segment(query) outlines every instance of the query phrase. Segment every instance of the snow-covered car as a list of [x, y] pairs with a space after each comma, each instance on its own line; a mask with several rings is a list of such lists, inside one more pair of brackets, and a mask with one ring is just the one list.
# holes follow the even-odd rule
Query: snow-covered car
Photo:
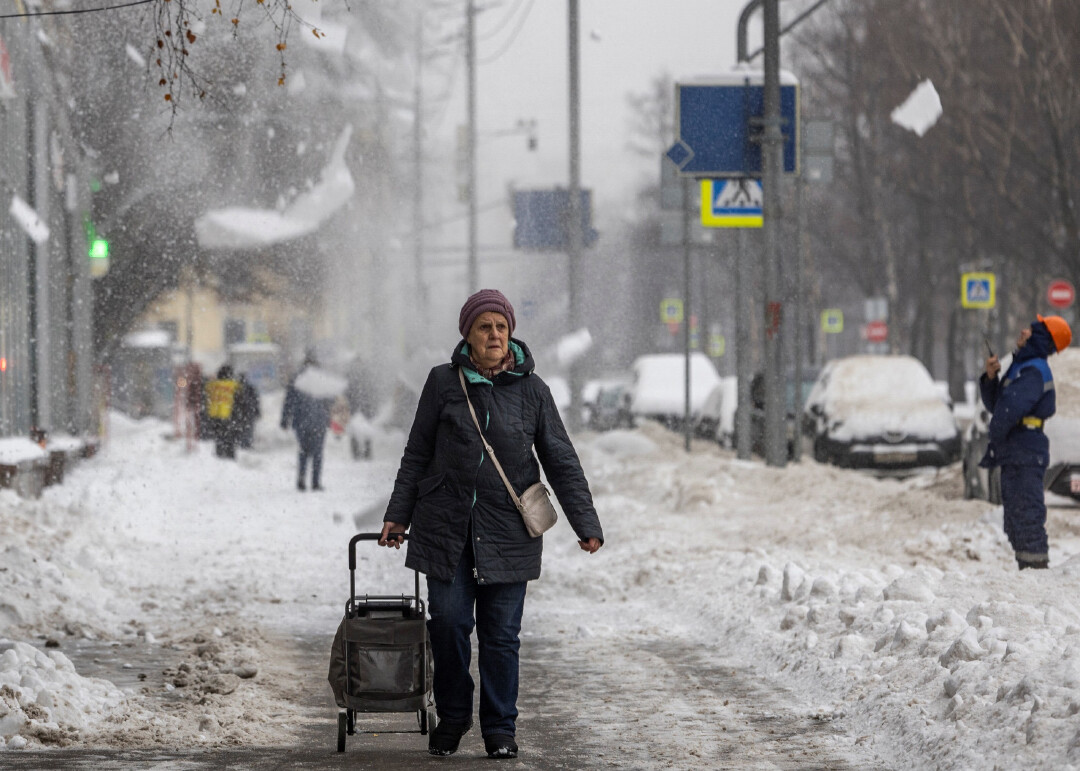
[[807, 397], [802, 420], [803, 438], [815, 460], [849, 468], [906, 469], [928, 466], [941, 467], [960, 459], [961, 439], [952, 412], [923, 364], [913, 357], [904, 355], [857, 355], [831, 361], [825, 366]]
[[[658, 420], [671, 429], [682, 427], [685, 416], [686, 363], [684, 354], [647, 354], [637, 358], [632, 366], [633, 378], [630, 393], [630, 411], [634, 417]], [[712, 362], [703, 352], [692, 352], [690, 359], [691, 420], [700, 413], [708, 396], [719, 383], [720, 378]]]
[[629, 384], [625, 382], [607, 382], [599, 386], [586, 405], [588, 417], [586, 423], [589, 429], [596, 431], [605, 431], [623, 428], [632, 428], [634, 424], [632, 415], [629, 407], [630, 395]]
[[735, 415], [737, 404], [737, 378], [733, 376], [723, 377], [706, 398], [699, 413], [696, 417], [694, 427], [694, 434], [701, 438], [715, 440], [721, 445], [727, 447], [733, 446]]
[[[1044, 429], [1050, 444], [1050, 462], [1044, 478], [1044, 489], [1057, 495], [1080, 501], [1080, 348], [1068, 348], [1049, 360], [1054, 379], [1056, 406], [1056, 414], [1047, 421]], [[987, 449], [989, 413], [981, 409], [965, 432], [963, 456], [964, 482], [964, 497], [984, 499], [996, 504], [1001, 503], [1000, 486], [1000, 469], [988, 470], [977, 466]], [[1003, 371], [1007, 369], [1012, 357], [1002, 357]]]

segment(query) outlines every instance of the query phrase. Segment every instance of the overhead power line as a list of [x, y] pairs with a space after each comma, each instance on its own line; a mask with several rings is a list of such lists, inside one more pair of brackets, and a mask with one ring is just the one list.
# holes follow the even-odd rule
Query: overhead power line
[[100, 7], [81, 9], [73, 9], [57, 11], [45, 11], [25, 12], [9, 14], [0, 14], [0, 19], [66, 15], [81, 14], [107, 11], [148, 4], [158, 0], [131, 0], [130, 2]]

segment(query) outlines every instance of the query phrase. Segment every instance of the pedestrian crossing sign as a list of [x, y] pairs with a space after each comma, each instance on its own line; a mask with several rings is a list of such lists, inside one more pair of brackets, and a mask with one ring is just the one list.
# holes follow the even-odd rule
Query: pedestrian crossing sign
[[701, 224], [706, 227], [733, 228], [763, 228], [763, 189], [760, 181], [755, 179], [739, 178], [726, 180], [701, 179]]
[[996, 293], [996, 275], [988, 272], [969, 272], [961, 275], [961, 304], [963, 308], [972, 309], [989, 309], [995, 307]]
[[841, 309], [825, 309], [821, 315], [821, 329], [823, 333], [830, 334], [838, 334], [843, 332], [843, 313]]

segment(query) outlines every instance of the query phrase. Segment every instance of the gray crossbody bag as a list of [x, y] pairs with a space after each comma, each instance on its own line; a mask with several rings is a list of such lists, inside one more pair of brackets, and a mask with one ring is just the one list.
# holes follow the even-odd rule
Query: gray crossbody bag
[[550, 492], [542, 482], [537, 482], [526, 489], [519, 498], [515, 492], [485, 436], [484, 436], [474, 409], [468, 394], [464, 375], [460, 366], [458, 370], [460, 383], [465, 394], [470, 413], [480, 435], [486, 451], [491, 458], [515, 506], [519, 512], [530, 535], [535, 538], [541, 535], [553, 526], [557, 520], [557, 514], [550, 500]]

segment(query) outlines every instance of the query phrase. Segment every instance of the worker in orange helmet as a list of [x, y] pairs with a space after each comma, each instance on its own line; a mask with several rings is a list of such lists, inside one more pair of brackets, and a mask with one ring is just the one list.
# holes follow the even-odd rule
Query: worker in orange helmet
[[1049, 442], [1043, 430], [1046, 421], [1056, 412], [1056, 400], [1052, 373], [1046, 358], [1071, 345], [1072, 334], [1068, 323], [1062, 317], [1037, 315], [1036, 320], [1020, 332], [1010, 367], [1000, 379], [1001, 364], [992, 353], [985, 361], [985, 372], [980, 379], [981, 398], [987, 410], [991, 412], [988, 449], [980, 464], [985, 467], [1001, 466], [1001, 491], [1004, 510], [1004, 530], [1013, 548], [1019, 569], [1049, 567], [1049, 560], [1043, 480], [1049, 461]]

